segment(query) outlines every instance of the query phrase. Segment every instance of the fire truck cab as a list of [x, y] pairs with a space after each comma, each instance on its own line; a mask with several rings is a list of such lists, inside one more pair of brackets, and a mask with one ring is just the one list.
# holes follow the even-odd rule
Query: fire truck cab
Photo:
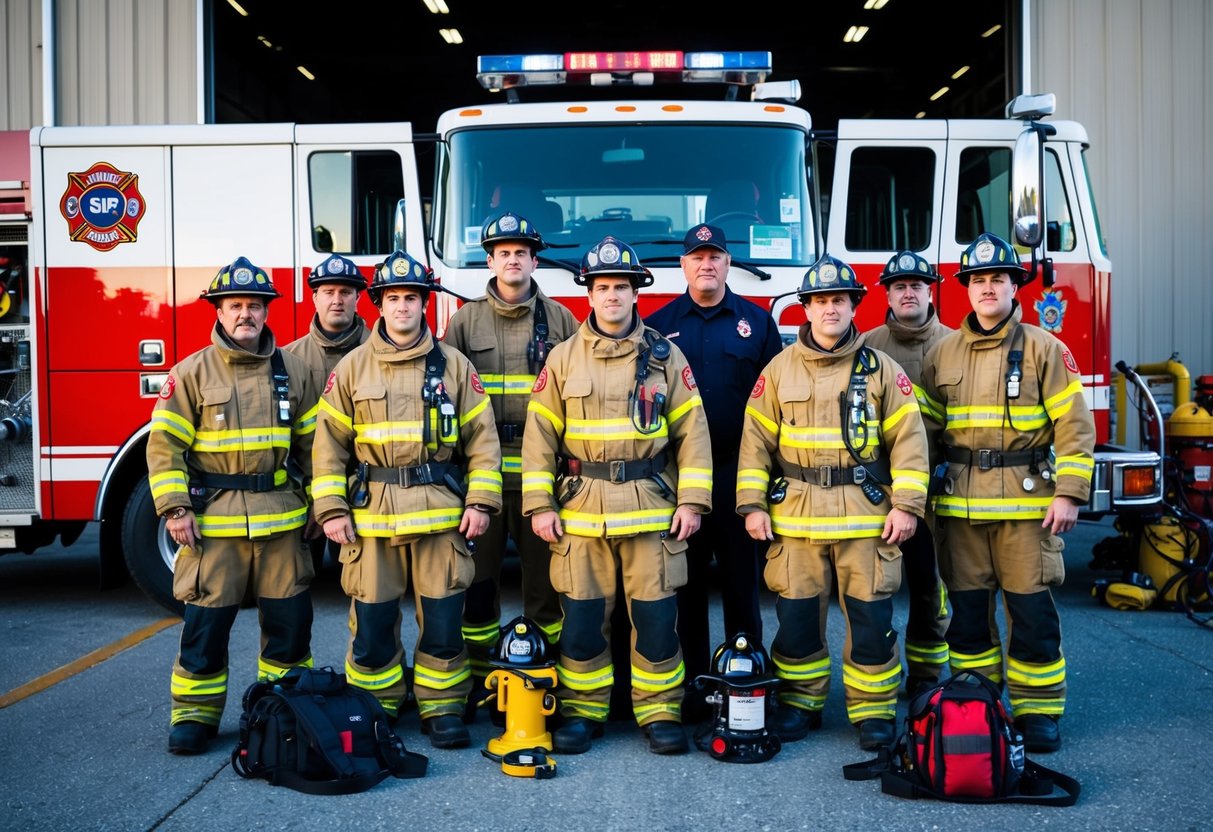
[[[24, 135], [30, 166], [20, 213], [29, 252], [9, 313], [0, 314], [0, 547], [30, 550], [100, 520], [104, 563], [123, 560], [132, 576], [153, 599], [176, 611], [170, 583], [175, 551], [152, 507], [144, 452], [152, 408], [173, 364], [207, 344], [215, 313], [199, 296], [219, 267], [242, 255], [266, 269], [284, 296], [270, 307], [269, 325], [281, 346], [306, 333], [314, 311], [305, 277], [330, 251], [345, 254], [368, 274], [396, 247], [429, 264], [445, 290], [431, 300], [431, 323], [440, 336], [461, 299], [481, 295], [488, 275], [479, 233], [485, 219], [508, 208], [531, 218], [547, 243], [537, 276], [546, 293], [585, 317], [586, 291], [572, 282], [584, 251], [608, 233], [632, 245], [656, 279], [639, 297], [642, 316], [685, 290], [679, 262], [685, 231], [705, 220], [726, 230], [732, 255], [731, 288], [773, 311], [789, 339], [803, 317], [794, 295], [807, 268], [826, 251], [851, 263], [870, 286], [894, 250], [911, 247], [938, 264], [945, 279], [935, 300], [944, 321], [954, 326], [968, 309], [964, 295], [950, 278], [964, 246], [984, 229], [1021, 240], [1045, 274], [1020, 292], [1026, 320], [1057, 332], [1078, 358], [1103, 442], [1108, 439], [1110, 270], [1082, 157], [1088, 138], [1080, 125], [1062, 121], [1039, 127], [1040, 112], [1006, 120], [843, 121], [834, 135], [815, 134], [795, 82], [767, 83], [771, 54], [662, 52], [481, 57], [478, 78], [508, 101], [451, 110], [440, 117], [435, 134], [415, 134], [409, 123], [306, 125], [295, 124], [36, 128]], [[1090, 512], [1116, 511], [1162, 498], [1159, 457], [1105, 448]], [[521, 102], [534, 86], [620, 87], [663, 81], [723, 85], [723, 98], [603, 99]], [[861, 329], [883, 320], [882, 292], [860, 308]], [[417, 158], [434, 158], [432, 190], [421, 188]], [[359, 312], [370, 322], [377, 313], [364, 296]]]

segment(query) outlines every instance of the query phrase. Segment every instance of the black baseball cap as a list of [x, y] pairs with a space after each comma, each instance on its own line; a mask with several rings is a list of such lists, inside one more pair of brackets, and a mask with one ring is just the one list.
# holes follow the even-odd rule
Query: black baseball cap
[[707, 224], [700, 224], [689, 229], [684, 238], [684, 255], [697, 249], [706, 246], [715, 248], [723, 252], [728, 253], [725, 234], [720, 228]]

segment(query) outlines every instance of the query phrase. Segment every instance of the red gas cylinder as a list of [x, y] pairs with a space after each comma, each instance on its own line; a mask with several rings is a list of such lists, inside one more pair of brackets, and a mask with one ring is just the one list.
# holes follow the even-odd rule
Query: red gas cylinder
[[1183, 494], [1190, 509], [1207, 518], [1213, 519], [1213, 374], [1197, 377], [1195, 400], [1176, 407], [1165, 425], [1169, 453], [1177, 460], [1180, 471]]

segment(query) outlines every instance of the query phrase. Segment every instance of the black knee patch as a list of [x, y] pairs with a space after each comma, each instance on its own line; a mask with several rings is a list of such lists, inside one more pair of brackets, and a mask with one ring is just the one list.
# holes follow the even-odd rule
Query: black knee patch
[[461, 627], [462, 613], [464, 606], [466, 593], [461, 592], [446, 598], [441, 599], [421, 597], [422, 613], [421, 634], [417, 649], [440, 660], [449, 660], [455, 658], [463, 650], [464, 644]]
[[394, 657], [396, 650], [396, 637], [400, 624], [400, 606], [398, 600], [371, 604], [355, 600], [356, 631], [352, 647], [353, 660], [363, 667], [374, 668], [385, 667]]
[[1008, 654], [1018, 660], [1036, 664], [1043, 664], [1055, 661], [1060, 657], [1060, 643], [1061, 639], [1059, 618], [1050, 591], [1045, 590], [1029, 594], [1003, 593], [1011, 624]]
[[821, 651], [824, 647], [820, 631], [820, 595], [812, 598], [798, 599], [777, 598], [776, 611], [779, 625], [777, 634], [772, 645], [773, 651], [790, 658], [796, 659], [803, 658]]
[[313, 608], [309, 591], [305, 591], [290, 598], [280, 599], [261, 598], [258, 603], [261, 614], [261, 629], [266, 638], [266, 646], [263, 652], [264, 658], [286, 665], [293, 665], [305, 658], [309, 653], [313, 616]]
[[884, 665], [892, 659], [897, 634], [892, 625], [893, 607], [892, 598], [869, 601], [864, 601], [845, 596], [846, 615], [849, 621], [851, 640], [851, 658], [853, 663], [861, 665]]
[[472, 624], [481, 624], [496, 621], [499, 617], [499, 610], [497, 604], [497, 585], [495, 581], [487, 580], [473, 583], [465, 592], [465, 601], [463, 619]]
[[568, 658], [577, 661], [587, 661], [603, 653], [608, 645], [602, 631], [605, 615], [605, 599], [573, 600], [561, 594], [561, 603], [564, 613], [560, 644], [561, 653]]
[[991, 613], [992, 591], [984, 589], [949, 592], [949, 598], [954, 612], [947, 633], [947, 640], [950, 646], [959, 652], [972, 655], [983, 653], [993, 647], [989, 622]]
[[637, 634], [636, 650], [643, 657], [654, 664], [674, 657], [680, 647], [675, 626], [677, 614], [677, 598], [673, 596], [665, 599], [654, 601], [645, 601], [633, 600], [631, 605], [632, 621]]
[[217, 674], [228, 666], [228, 644], [230, 633], [239, 609], [239, 605], [215, 608], [185, 604], [184, 625], [179, 650], [179, 661], [183, 668], [191, 673], [206, 676]]

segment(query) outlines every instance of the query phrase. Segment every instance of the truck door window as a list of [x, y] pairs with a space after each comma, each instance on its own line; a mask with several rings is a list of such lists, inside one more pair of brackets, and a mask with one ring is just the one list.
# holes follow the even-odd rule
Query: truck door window
[[1082, 153], [1083, 175], [1087, 185], [1089, 202], [1093, 216], [1096, 237], [1096, 241], [1102, 254], [1106, 257], [1108, 253], [1097, 208], [1097, 203], [1094, 192], [1089, 168], [1087, 162], [1086, 150], [1084, 149]]
[[1044, 157], [1045, 183], [1046, 251], [1073, 251], [1077, 242], [1067, 193], [1058, 155], [1052, 149], [1047, 149]]
[[404, 192], [401, 160], [396, 152], [384, 150], [370, 151], [325, 151], [311, 154], [308, 161], [311, 214], [312, 246], [315, 251], [357, 255], [368, 254], [389, 254], [391, 249], [393, 210]]
[[851, 155], [847, 197], [845, 247], [850, 251], [923, 250], [929, 245], [932, 225], [935, 154], [931, 149], [918, 147], [870, 147], [856, 149]]
[[960, 156], [960, 168], [957, 183], [955, 238], [957, 243], [967, 245], [983, 232], [993, 233], [1007, 240], [1011, 240], [1010, 173], [1012, 150], [1004, 147], [971, 147], [963, 150]]

